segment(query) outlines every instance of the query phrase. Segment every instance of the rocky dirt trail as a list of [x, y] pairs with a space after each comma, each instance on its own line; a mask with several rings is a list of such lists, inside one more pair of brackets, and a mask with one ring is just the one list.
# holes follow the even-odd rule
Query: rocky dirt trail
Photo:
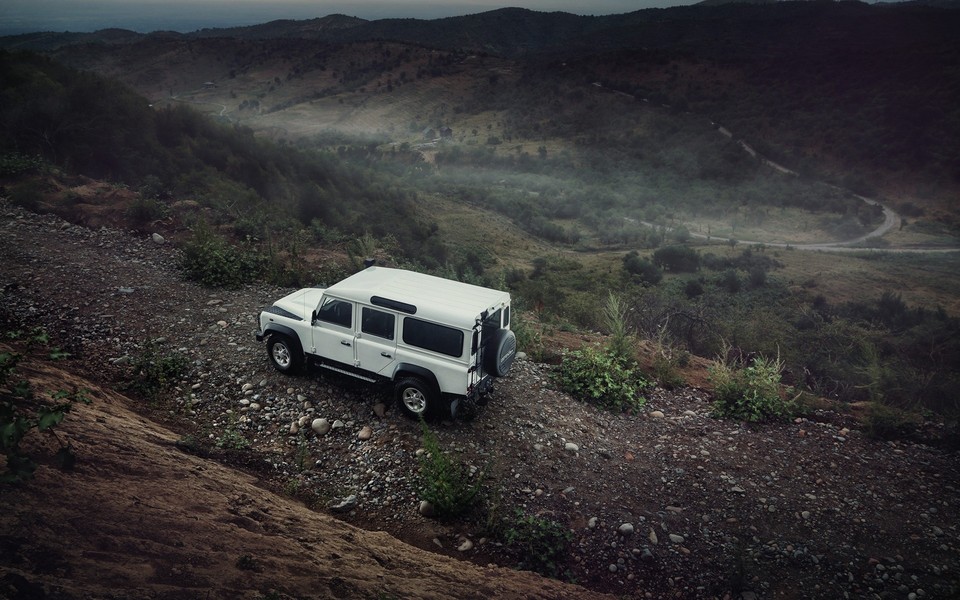
[[[109, 519], [132, 520], [106, 546], [77, 525], [95, 518], [92, 511], [62, 519], [70, 546], [57, 568], [32, 564], [24, 551], [3, 554], [3, 571], [67, 587], [75, 574], [123, 560], [140, 571], [141, 597], [177, 597], [176, 589], [238, 590], [244, 577], [295, 597], [571, 597], [579, 594], [650, 598], [949, 598], [960, 591], [959, 456], [916, 443], [871, 441], [845, 416], [822, 411], [786, 424], [747, 425], [711, 418], [708, 393], [694, 388], [652, 391], [642, 414], [620, 415], [596, 410], [554, 390], [550, 366], [521, 359], [473, 421], [434, 424], [440, 444], [485, 479], [485, 510], [449, 524], [420, 516], [417, 484], [421, 429], [393, 408], [387, 391], [328, 376], [285, 377], [271, 370], [263, 348], [254, 341], [257, 311], [288, 291], [258, 284], [239, 290], [208, 290], [182, 280], [176, 265], [177, 250], [146, 235], [105, 229], [92, 230], [2, 204], [0, 208], [0, 245], [3, 318], [9, 327], [44, 326], [74, 358], [57, 365], [109, 387], [127, 379], [129, 366], [151, 344], [189, 359], [189, 372], [166, 401], [131, 405], [132, 412], [108, 417], [119, 440], [102, 449], [81, 447], [79, 471], [71, 476], [44, 469], [41, 478], [1, 497], [5, 532], [24, 530], [55, 546], [30, 520], [25, 506], [47, 507], [63, 499], [49, 492], [104, 470], [115, 475], [88, 483], [88, 492], [140, 510], [116, 511]], [[493, 522], [520, 514], [551, 518], [573, 532], [563, 572], [588, 591], [522, 575], [521, 587], [479, 589], [470, 596], [459, 583], [513, 576], [485, 565], [514, 566], [521, 557], [496, 536]], [[161, 514], [186, 532], [189, 521], [208, 524], [233, 511], [226, 529], [207, 531], [207, 545], [180, 552], [172, 536], [142, 541], [169, 528], [162, 520], [138, 526], [153, 495], [163, 498]], [[195, 447], [190, 439], [250, 444], [241, 455], [246, 475], [176, 449]], [[170, 466], [172, 495], [157, 487], [125, 494], [107, 483], [135, 486], [141, 472], [159, 461]], [[421, 580], [422, 589], [373, 585], [400, 574]], [[245, 538], [274, 538], [284, 562]], [[373, 552], [367, 544], [394, 543], [388, 534], [416, 548]], [[97, 418], [77, 419], [75, 436], [93, 436]], [[459, 576], [434, 576], [433, 560], [462, 569]], [[121, 446], [153, 428], [136, 454]], [[260, 570], [237, 572], [240, 556], [250, 555]], [[104, 578], [101, 597], [134, 597], [111, 587]], [[17, 533], [4, 533], [6, 543], [34, 548]], [[310, 534], [316, 522], [335, 533]], [[129, 404], [120, 399], [91, 405], [116, 406]], [[243, 492], [225, 488], [227, 475]], [[321, 436], [311, 426], [325, 419]], [[292, 499], [305, 499], [313, 511]]]

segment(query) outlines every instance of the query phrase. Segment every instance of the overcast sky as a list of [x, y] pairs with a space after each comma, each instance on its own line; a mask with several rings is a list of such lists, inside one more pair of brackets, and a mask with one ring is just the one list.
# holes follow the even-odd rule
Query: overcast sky
[[588, 2], [579, 0], [251, 0], [0, 0], [0, 35], [36, 31], [68, 31], [85, 32], [110, 27], [116, 27], [145, 32], [159, 30], [192, 31], [200, 28], [256, 24], [278, 19], [306, 19], [338, 13], [369, 19], [409, 17], [428, 19], [470, 14], [510, 6], [514, 6], [543, 11], [563, 11], [578, 14], [612, 14], [629, 12], [645, 8], [692, 4], [698, 0], [595, 0]]

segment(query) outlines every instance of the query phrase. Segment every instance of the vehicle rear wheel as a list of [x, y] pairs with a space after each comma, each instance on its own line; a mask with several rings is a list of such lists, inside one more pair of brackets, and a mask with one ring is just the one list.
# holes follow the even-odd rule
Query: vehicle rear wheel
[[267, 351], [271, 362], [277, 371], [289, 374], [297, 373], [301, 370], [303, 363], [303, 354], [300, 346], [288, 337], [283, 335], [275, 334], [270, 337], [267, 346]]
[[409, 377], [400, 380], [395, 387], [396, 398], [403, 412], [413, 418], [428, 418], [435, 410], [437, 401], [435, 391], [422, 379], [415, 377]]

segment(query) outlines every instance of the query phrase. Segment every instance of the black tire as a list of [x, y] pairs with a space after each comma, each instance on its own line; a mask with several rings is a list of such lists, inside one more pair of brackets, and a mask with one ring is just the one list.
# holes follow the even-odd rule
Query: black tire
[[269, 337], [267, 344], [267, 350], [268, 356], [275, 369], [281, 373], [290, 374], [299, 373], [302, 369], [304, 361], [303, 353], [299, 343], [284, 335], [278, 334], [274, 334]]
[[397, 402], [404, 414], [415, 419], [428, 419], [436, 414], [439, 400], [437, 392], [423, 379], [416, 377], [407, 377], [398, 381], [395, 386], [395, 394]]
[[493, 334], [493, 338], [487, 344], [484, 356], [484, 371], [495, 377], [503, 377], [508, 374], [516, 355], [517, 349], [516, 337], [513, 331], [508, 329], [498, 329]]

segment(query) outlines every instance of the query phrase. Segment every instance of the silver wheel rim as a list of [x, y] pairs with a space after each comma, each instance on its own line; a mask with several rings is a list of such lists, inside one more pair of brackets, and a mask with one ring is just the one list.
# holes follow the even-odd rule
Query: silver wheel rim
[[273, 358], [277, 365], [283, 368], [289, 367], [291, 363], [291, 356], [287, 347], [281, 343], [276, 343], [273, 347], [272, 354]]
[[425, 395], [419, 390], [413, 387], [408, 387], [403, 390], [401, 398], [402, 402], [406, 409], [415, 414], [421, 414], [426, 411], [427, 403]]

